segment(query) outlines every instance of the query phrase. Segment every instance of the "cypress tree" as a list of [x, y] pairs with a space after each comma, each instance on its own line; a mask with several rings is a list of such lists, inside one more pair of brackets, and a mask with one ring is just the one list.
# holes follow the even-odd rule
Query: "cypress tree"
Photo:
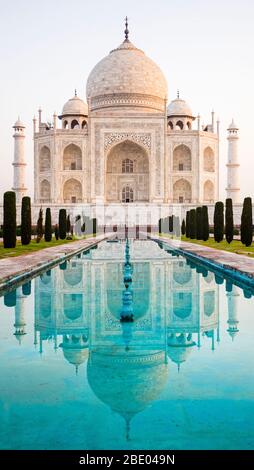
[[43, 211], [41, 207], [39, 211], [39, 216], [37, 222], [37, 227], [36, 232], [37, 230], [37, 235], [36, 242], [39, 243], [43, 235]]
[[45, 240], [46, 242], [50, 242], [52, 239], [52, 231], [51, 216], [51, 212], [50, 208], [48, 208], [46, 209], [45, 224]]
[[182, 222], [181, 228], [181, 232], [183, 236], [186, 234], [186, 226], [185, 219], [183, 219]]
[[27, 245], [30, 243], [31, 239], [31, 202], [30, 197], [24, 197], [22, 198], [21, 219], [21, 241], [22, 245]]
[[97, 230], [97, 219], [95, 218], [92, 219], [93, 231], [93, 235], [96, 236]]
[[203, 241], [207, 241], [209, 238], [209, 225], [208, 210], [207, 206], [202, 206], [202, 237]]
[[250, 197], [246, 197], [244, 200], [243, 208], [241, 218], [241, 240], [244, 245], [249, 246], [252, 244], [253, 231], [252, 228], [252, 201]]
[[66, 238], [67, 224], [66, 214], [66, 210], [64, 209], [60, 209], [59, 212], [59, 238], [63, 240], [64, 239]]
[[232, 242], [233, 238], [234, 229], [233, 216], [233, 209], [232, 200], [233, 199], [229, 198], [227, 199], [226, 200], [225, 220], [225, 233], [226, 239], [229, 244]]
[[196, 225], [196, 209], [191, 209], [190, 212], [189, 218], [190, 218], [189, 222], [190, 228], [190, 237], [191, 239], [195, 239], [196, 237], [197, 226]]
[[220, 202], [216, 202], [215, 206], [214, 217], [214, 237], [215, 241], [219, 243], [223, 240], [224, 234], [224, 206], [223, 202], [219, 201]]
[[67, 233], [69, 236], [71, 229], [70, 215], [68, 214], [66, 222], [66, 227]]
[[196, 228], [197, 240], [202, 240], [203, 238], [203, 233], [202, 216], [202, 207], [197, 207], [196, 212]]
[[186, 237], [189, 238], [190, 238], [190, 211], [187, 211], [186, 216]]
[[3, 229], [3, 236], [4, 248], [16, 248], [16, 196], [15, 192], [11, 191], [4, 192], [4, 206]]
[[169, 216], [169, 232], [172, 233], [173, 231], [173, 215]]
[[59, 231], [57, 223], [54, 228], [55, 239], [58, 240], [59, 238]]
[[[159, 230], [159, 234], [163, 233], [161, 231], [162, 220], [160, 217], [158, 225], [159, 227], [158, 226]], [[83, 231], [81, 226], [81, 228], [82, 233]]]

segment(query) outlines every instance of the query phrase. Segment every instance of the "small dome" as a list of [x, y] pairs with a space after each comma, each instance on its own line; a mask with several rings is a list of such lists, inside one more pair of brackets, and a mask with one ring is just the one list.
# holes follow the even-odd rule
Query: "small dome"
[[127, 38], [119, 47], [113, 50], [95, 66], [88, 77], [86, 91], [87, 99], [92, 110], [108, 107], [119, 107], [150, 108], [163, 112], [167, 95], [167, 82], [161, 70], [156, 63], [146, 56], [144, 52], [135, 47]]
[[87, 116], [88, 114], [88, 108], [86, 103], [76, 95], [73, 98], [69, 99], [65, 105], [64, 106], [62, 112], [62, 117], [69, 115], [70, 116], [78, 116], [76, 115]]
[[14, 128], [25, 128], [25, 126], [20, 119], [20, 117], [18, 117], [18, 119], [15, 123], [13, 127]]
[[193, 116], [192, 113], [190, 106], [186, 103], [186, 101], [178, 97], [170, 103], [167, 108], [167, 115], [170, 116], [186, 116], [191, 117]]
[[239, 130], [239, 128], [235, 123], [233, 118], [232, 121], [228, 128], [228, 130]]

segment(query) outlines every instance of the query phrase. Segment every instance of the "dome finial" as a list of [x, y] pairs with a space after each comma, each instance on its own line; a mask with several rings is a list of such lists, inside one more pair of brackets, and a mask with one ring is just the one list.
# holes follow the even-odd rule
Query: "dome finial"
[[178, 88], [177, 93], [177, 99], [181, 98], [180, 97], [180, 93]]
[[75, 87], [75, 97], [77, 97], [77, 89]]
[[129, 37], [128, 22], [128, 18], [126, 15], [125, 22], [125, 32], [124, 30], [125, 36], [125, 41], [127, 42], [129, 41]]

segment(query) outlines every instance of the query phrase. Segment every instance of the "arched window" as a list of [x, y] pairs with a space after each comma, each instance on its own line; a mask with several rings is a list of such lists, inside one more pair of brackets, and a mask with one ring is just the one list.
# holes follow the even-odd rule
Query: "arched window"
[[79, 127], [79, 124], [77, 120], [73, 120], [71, 123], [71, 129], [79, 129], [80, 125]]
[[133, 161], [127, 158], [122, 161], [122, 173], [133, 173]]
[[66, 170], [82, 170], [82, 153], [80, 147], [74, 144], [70, 144], [64, 149], [63, 160], [63, 169]]
[[50, 196], [51, 198], [50, 191], [50, 185], [49, 181], [45, 180], [43, 180], [40, 185], [40, 196], [41, 202], [50, 202]]
[[168, 126], [172, 131], [173, 129], [173, 125], [172, 121], [168, 121]]
[[82, 202], [82, 188], [81, 183], [77, 180], [73, 178], [71, 178], [65, 182], [63, 190], [63, 195], [64, 203], [75, 203]]
[[214, 202], [214, 184], [209, 180], [205, 182], [204, 187], [204, 202], [206, 202], [210, 203]]
[[68, 129], [69, 127], [68, 122], [66, 119], [63, 123], [63, 127], [64, 129]]
[[191, 130], [192, 126], [191, 122], [189, 121], [188, 120], [186, 127], [187, 125], [187, 129], [190, 130]]
[[40, 149], [39, 160], [39, 171], [42, 172], [49, 170], [50, 170], [51, 162], [50, 150], [47, 146], [43, 146], [41, 150]]
[[82, 129], [87, 129], [87, 122], [84, 120], [82, 123]]
[[176, 181], [173, 187], [173, 202], [176, 203], [190, 203], [191, 201], [192, 194], [191, 193], [191, 186], [190, 184], [187, 180], [183, 179], [179, 179], [181, 180]]
[[133, 189], [131, 187], [127, 186], [123, 188], [122, 193], [122, 202], [125, 203], [132, 203], [134, 199]]
[[190, 148], [183, 144], [181, 144], [174, 149], [173, 154], [173, 170], [176, 171], [191, 171], [192, 164], [191, 159], [191, 152]]
[[210, 146], [204, 149], [204, 171], [209, 172], [214, 172], [215, 170], [215, 162], [214, 153]]
[[175, 129], [178, 130], [183, 130], [184, 124], [183, 126], [183, 122], [179, 120], [180, 121], [177, 121]]

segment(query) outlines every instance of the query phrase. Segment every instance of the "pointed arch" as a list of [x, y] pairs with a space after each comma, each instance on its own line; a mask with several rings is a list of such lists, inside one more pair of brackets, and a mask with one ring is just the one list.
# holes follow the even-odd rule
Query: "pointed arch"
[[204, 183], [204, 202], [210, 203], [214, 202], [214, 185], [212, 181], [208, 180]]
[[191, 171], [192, 167], [192, 163], [191, 152], [190, 148], [184, 144], [183, 144], [176, 146], [173, 152], [173, 171]]
[[82, 153], [81, 148], [77, 145], [72, 143], [66, 146], [63, 153], [63, 169], [66, 170], [82, 170]]
[[209, 172], [214, 172], [215, 170], [215, 159], [214, 152], [210, 146], [209, 146], [204, 149], [203, 160], [203, 167], [204, 171]]
[[47, 180], [45, 179], [41, 181], [40, 186], [40, 198], [41, 202], [50, 202], [51, 197], [51, 193], [50, 182]]
[[173, 188], [173, 202], [176, 203], [187, 203], [191, 202], [192, 196], [192, 192], [191, 185], [186, 179], [182, 178], [181, 178], [174, 183]]
[[67, 180], [64, 184], [63, 189], [63, 197], [64, 203], [78, 203], [82, 202], [82, 187], [81, 182], [76, 179], [72, 178]]

